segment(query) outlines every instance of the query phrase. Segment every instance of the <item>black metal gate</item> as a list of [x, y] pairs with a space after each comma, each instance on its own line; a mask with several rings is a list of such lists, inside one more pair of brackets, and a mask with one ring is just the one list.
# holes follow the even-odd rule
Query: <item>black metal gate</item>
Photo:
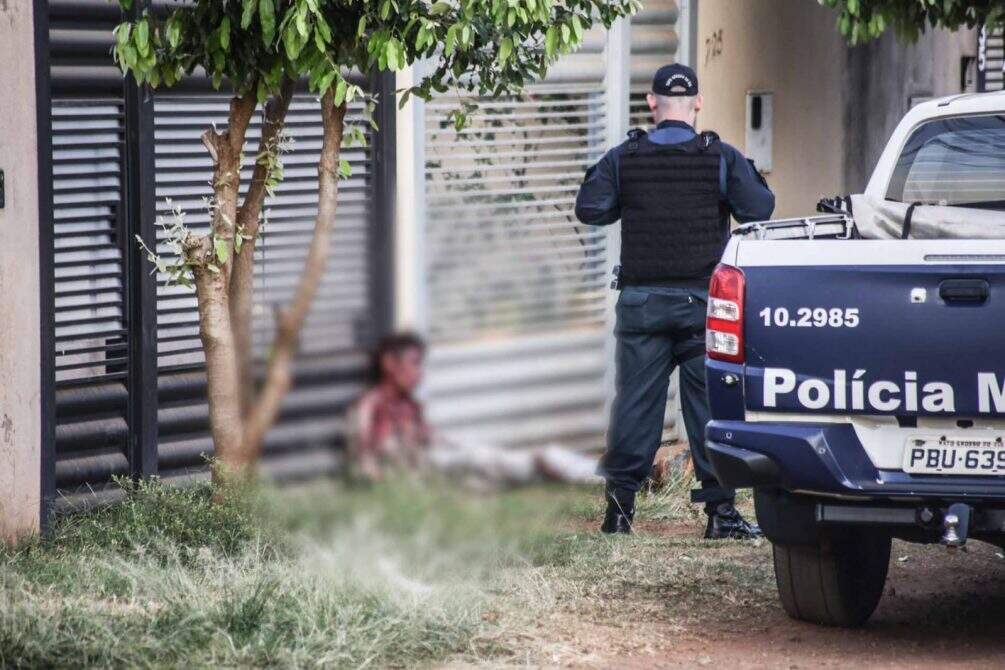
[[[111, 59], [112, 29], [121, 18], [117, 6], [105, 0], [52, 0], [48, 3], [51, 113], [52, 221], [42, 235], [43, 249], [51, 249], [51, 271], [43, 274], [43, 295], [51, 294], [52, 320], [47, 326], [51, 421], [46, 422], [54, 448], [42, 474], [48, 499], [59, 504], [80, 504], [100, 499], [114, 475], [159, 476], [173, 480], [206, 476], [206, 457], [211, 455], [203, 364], [193, 293], [152, 273], [135, 237], [153, 248], [162, 235], [156, 221], [181, 206], [190, 229], [205, 229], [209, 222], [202, 196], [209, 194], [210, 166], [198, 136], [212, 123], [225, 124], [227, 101], [203, 80], [191, 79], [169, 92], [152, 93], [123, 78]], [[380, 105], [379, 131], [373, 134], [369, 148], [346, 149], [355, 174], [340, 189], [339, 214], [329, 268], [304, 332], [293, 388], [277, 425], [266, 438], [263, 471], [281, 480], [330, 472], [344, 432], [344, 409], [363, 381], [366, 349], [390, 326], [391, 208], [394, 168], [394, 107]], [[287, 125], [294, 147], [284, 159], [286, 179], [267, 205], [268, 216], [257, 257], [255, 337], [256, 354], [263, 359], [272, 335], [272, 311], [290, 296], [305, 256], [316, 209], [316, 167], [321, 131], [316, 99], [304, 94], [294, 101]], [[379, 76], [365, 83], [389, 97], [393, 94], [393, 77]], [[249, 144], [257, 145], [258, 125], [249, 131]]]

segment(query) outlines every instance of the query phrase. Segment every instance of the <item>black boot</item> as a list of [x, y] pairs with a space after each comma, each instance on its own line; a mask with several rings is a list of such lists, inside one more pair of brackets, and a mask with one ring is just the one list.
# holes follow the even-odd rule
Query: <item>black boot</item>
[[635, 493], [627, 490], [608, 489], [605, 495], [607, 502], [607, 507], [601, 531], [610, 534], [616, 533], [627, 534], [631, 533], [635, 507]]
[[755, 539], [763, 536], [758, 525], [746, 521], [731, 503], [727, 502], [718, 504], [714, 509], [707, 509], [708, 519], [704, 537], [708, 539]]

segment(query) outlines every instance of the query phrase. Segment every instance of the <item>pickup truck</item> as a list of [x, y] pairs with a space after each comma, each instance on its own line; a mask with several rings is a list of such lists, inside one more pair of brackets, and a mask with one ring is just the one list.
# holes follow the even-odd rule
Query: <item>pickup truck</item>
[[774, 566], [781, 603], [791, 617], [827, 625], [856, 626], [870, 618], [884, 590], [893, 538], [960, 548], [970, 537], [1005, 547], [1005, 125], [1005, 93], [958, 96], [924, 103], [911, 110], [896, 128], [863, 194], [840, 200], [826, 216], [743, 225], [735, 231], [711, 280], [707, 322], [707, 379], [712, 418], [706, 429], [706, 452], [722, 484], [752, 489], [758, 522], [773, 545]]

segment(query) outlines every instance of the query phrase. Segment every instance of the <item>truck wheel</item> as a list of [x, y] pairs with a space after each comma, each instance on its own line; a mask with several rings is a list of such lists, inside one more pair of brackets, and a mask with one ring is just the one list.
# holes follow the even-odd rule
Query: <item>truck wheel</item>
[[854, 627], [863, 624], [873, 613], [882, 594], [888, 570], [891, 545], [890, 535], [885, 531], [873, 529], [842, 529], [826, 535], [818, 544], [809, 546], [773, 545], [775, 575], [780, 598], [787, 615], [796, 619], [831, 626]]

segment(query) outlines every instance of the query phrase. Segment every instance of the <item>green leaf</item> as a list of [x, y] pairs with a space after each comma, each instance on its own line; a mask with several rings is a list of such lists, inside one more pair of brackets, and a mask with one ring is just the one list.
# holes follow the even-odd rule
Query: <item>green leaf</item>
[[276, 24], [275, 13], [275, 7], [272, 0], [259, 0], [259, 20], [261, 25], [263, 36], [263, 40], [266, 45], [272, 44], [275, 37]]
[[124, 23], [116, 27], [114, 32], [118, 47], [122, 48], [129, 43], [131, 35], [132, 24]]
[[431, 16], [436, 16], [447, 13], [451, 10], [451, 6], [449, 3], [440, 1], [435, 3], [431, 6], [429, 11]]
[[226, 240], [215, 236], [213, 239], [215, 255], [220, 264], [222, 265], [227, 263], [229, 256], [229, 249]]
[[545, 49], [546, 55], [549, 59], [553, 57], [556, 51], [559, 33], [554, 25], [549, 27], [546, 33], [545, 40]]
[[357, 37], [361, 37], [364, 35], [367, 25], [367, 20], [365, 15], [360, 17], [357, 28]]
[[222, 21], [219, 29], [220, 35], [219, 39], [221, 47], [224, 51], [229, 51], [230, 43], [230, 17], [225, 16]]
[[497, 59], [500, 65], [505, 65], [511, 54], [513, 47], [513, 40], [509, 37], [505, 37], [501, 42], [499, 48]]
[[235, 247], [235, 253], [240, 255], [244, 240], [244, 236], [240, 234], [237, 234], [234, 239]]
[[347, 178], [351, 177], [352, 173], [352, 169], [351, 165], [347, 159], [341, 158], [339, 164], [339, 174], [341, 178]]
[[288, 24], [283, 34], [283, 42], [287, 56], [291, 61], [295, 61], [298, 57], [304, 45], [304, 41], [296, 27]]
[[338, 106], [342, 104], [346, 97], [347, 89], [348, 85], [345, 79], [340, 76], [333, 96], [335, 105]]
[[181, 41], [181, 23], [177, 15], [173, 15], [169, 20], [166, 27], [169, 46], [173, 49], [177, 49]]
[[[331, 86], [332, 83], [337, 75], [336, 70], [332, 70], [322, 76], [318, 83], [318, 91], [319, 95], [324, 95]], [[344, 90], [342, 95], [344, 96]]]
[[455, 24], [448, 29], [445, 41], [444, 50], [447, 55], [449, 55], [453, 53], [456, 47], [457, 29], [456, 31], [457, 25]]
[[258, 0], [242, 0], [242, 7], [241, 26], [242, 30], [247, 30], [250, 26], [256, 12], [258, 5]]
[[317, 32], [326, 44], [330, 44], [332, 41], [332, 33], [329, 25], [322, 15], [318, 14], [316, 18], [316, 26]]
[[412, 94], [412, 89], [406, 89], [403, 93], [399, 101], [398, 106], [399, 111], [404, 108]]
[[575, 35], [577, 42], [581, 42], [583, 37], [583, 27], [581, 19], [578, 15], [573, 15], [572, 19], [572, 23], [573, 31]]
[[388, 67], [393, 70], [400, 69], [399, 62], [399, 58], [403, 59], [403, 52], [402, 54], [400, 44], [397, 40], [392, 38], [385, 44], [385, 54], [387, 61]]
[[122, 58], [126, 65], [131, 68], [133, 68], [137, 65], [138, 55], [135, 46], [132, 44], [128, 44], [122, 48]]
[[139, 54], [145, 56], [149, 53], [149, 24], [145, 20], [137, 23], [135, 28], [134, 41], [136, 48]]

